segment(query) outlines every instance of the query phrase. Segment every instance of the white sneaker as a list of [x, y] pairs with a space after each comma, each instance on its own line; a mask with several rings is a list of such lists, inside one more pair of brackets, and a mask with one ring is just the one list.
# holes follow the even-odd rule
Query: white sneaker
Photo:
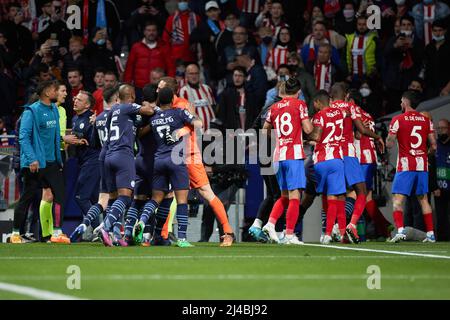
[[284, 239], [283, 244], [290, 245], [303, 245], [304, 243], [298, 239], [296, 235], [286, 235]]
[[269, 240], [269, 241], [273, 242], [278, 243], [280, 242], [276, 232], [275, 227], [271, 224], [267, 223], [262, 229], [262, 230], [267, 236]]
[[330, 244], [332, 240], [331, 236], [327, 235], [324, 235], [321, 241], [322, 244], [326, 245]]
[[398, 243], [398, 242], [406, 240], [406, 235], [402, 233], [398, 233], [389, 241], [392, 243]]

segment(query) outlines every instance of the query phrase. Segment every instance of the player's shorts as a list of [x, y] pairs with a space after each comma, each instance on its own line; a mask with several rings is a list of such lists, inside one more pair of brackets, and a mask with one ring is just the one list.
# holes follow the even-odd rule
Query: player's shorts
[[108, 193], [108, 189], [106, 181], [106, 172], [104, 160], [99, 160], [100, 164], [100, 188], [99, 192], [102, 193]]
[[363, 172], [364, 178], [365, 176], [365, 181], [367, 190], [373, 190], [373, 180], [376, 168], [376, 164], [372, 163], [373, 164], [361, 164], [361, 168]]
[[168, 192], [171, 190], [189, 190], [189, 176], [188, 171], [185, 164], [174, 164], [171, 160], [169, 156], [167, 159], [155, 159], [152, 184], [153, 184], [153, 189], [161, 191]]
[[314, 162], [312, 158], [313, 157], [308, 157], [304, 160], [305, 170], [305, 171], [307, 179], [305, 191], [308, 195], [316, 196], [316, 185], [317, 183], [316, 176], [314, 168]]
[[400, 194], [410, 196], [414, 190], [416, 195], [423, 195], [428, 193], [428, 172], [424, 171], [404, 171], [402, 172], [397, 172], [394, 177], [392, 188], [392, 194]]
[[350, 187], [356, 184], [364, 182], [365, 180], [361, 167], [361, 166], [357, 157], [352, 157], [344, 156], [344, 169], [346, 185]]
[[136, 174], [135, 167], [135, 163], [134, 156], [130, 154], [122, 153], [121, 154], [113, 155], [105, 158], [105, 171], [106, 183], [108, 192], [114, 192], [118, 189], [125, 188], [133, 190], [135, 185], [135, 181], [134, 181]]
[[136, 175], [134, 193], [136, 195], [151, 195], [152, 188], [153, 174], [153, 168], [154, 164], [153, 159], [149, 159], [141, 157], [142, 156], [137, 156], [135, 160], [136, 171]]
[[305, 189], [306, 185], [306, 179], [304, 162], [301, 158], [297, 160], [287, 160], [276, 162], [274, 162], [274, 168], [279, 186], [281, 190], [286, 190]]
[[202, 187], [210, 183], [209, 179], [203, 164], [202, 162], [198, 163], [196, 162], [194, 163], [189, 163], [186, 165], [189, 176], [190, 186], [190, 188], [195, 189]]
[[315, 173], [316, 173], [317, 185], [316, 189], [317, 193], [329, 195], [338, 195], [345, 194], [346, 190], [344, 168], [344, 162], [340, 159], [332, 159], [326, 161], [320, 162], [314, 165]]

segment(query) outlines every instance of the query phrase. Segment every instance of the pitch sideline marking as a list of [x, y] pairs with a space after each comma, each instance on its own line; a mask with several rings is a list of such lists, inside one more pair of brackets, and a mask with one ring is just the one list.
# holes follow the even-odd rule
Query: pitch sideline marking
[[450, 256], [445, 256], [429, 254], [414, 253], [412, 252], [393, 251], [377, 249], [358, 248], [354, 247], [335, 246], [331, 245], [313, 244], [311, 244], [305, 243], [304, 246], [320, 247], [327, 248], [331, 248], [341, 250], [349, 250], [353, 251], [370, 252], [384, 253], [398, 255], [414, 256], [419, 257], [433, 258], [442, 259], [450, 259]]
[[[83, 281], [135, 281], [150, 280], [157, 281], [180, 280], [184, 281], [195, 280], [279, 280], [353, 280], [368, 279], [366, 274], [357, 275], [353, 274], [331, 274], [327, 275], [321, 274], [287, 274], [283, 275], [277, 274], [268, 274], [264, 275], [260, 274], [183, 274], [136, 274], [132, 275], [116, 274], [111, 274], [107, 275], [83, 275]], [[398, 274], [393, 275], [384, 275], [382, 278], [390, 280], [407, 280], [411, 281], [420, 280], [450, 280], [450, 275], [440, 275], [418, 274], [414, 275]], [[62, 276], [45, 276], [12, 276], [0, 277], [0, 279], [12, 281], [16, 280], [27, 281], [58, 281], [66, 279]]]
[[81, 298], [61, 294], [49, 291], [34, 288], [30, 287], [1, 282], [0, 283], [0, 290], [11, 292], [31, 297], [42, 300], [81, 300]]

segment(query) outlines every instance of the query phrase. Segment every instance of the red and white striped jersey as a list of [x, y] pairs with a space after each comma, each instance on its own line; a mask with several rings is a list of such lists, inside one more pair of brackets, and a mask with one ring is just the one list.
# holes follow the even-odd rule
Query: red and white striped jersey
[[366, 71], [366, 66], [364, 54], [367, 47], [367, 42], [369, 38], [367, 35], [356, 35], [353, 40], [351, 51], [352, 58], [351, 70], [352, 68], [351, 74], [362, 76], [366, 74], [367, 70]]
[[[363, 134], [360, 139], [355, 139], [354, 144], [355, 144], [356, 152], [358, 158], [361, 164], [371, 164], [376, 163], [377, 157], [376, 153], [376, 149], [374, 139]], [[357, 110], [361, 115], [361, 119], [365, 126], [369, 128], [371, 131], [375, 132], [375, 123], [372, 116], [357, 105]]]
[[270, 27], [273, 33], [273, 38], [275, 39], [277, 38], [281, 28], [284, 27], [288, 27], [290, 26], [286, 23], [282, 21], [277, 25], [276, 26], [270, 18], [265, 18], [262, 23], [263, 26], [266, 27]]
[[258, 14], [260, 9], [260, 1], [258, 0], [243, 0], [243, 3], [242, 12], [256, 14]]
[[203, 124], [203, 129], [205, 130], [209, 129], [211, 120], [215, 118], [213, 107], [216, 103], [212, 90], [209, 86], [201, 83], [197, 89], [187, 84], [180, 89], [179, 96], [187, 100], [194, 105], [197, 116], [202, 120]]
[[308, 108], [304, 102], [295, 98], [287, 97], [272, 105], [267, 115], [266, 121], [269, 122], [276, 131], [277, 135], [277, 142], [274, 157], [274, 161], [294, 160], [299, 159], [304, 159], [305, 155], [303, 147], [302, 130], [301, 122], [306, 119], [308, 119]]
[[361, 120], [361, 115], [358, 111], [355, 104], [340, 100], [336, 100], [331, 103], [330, 107], [339, 109], [343, 112], [344, 116], [344, 128], [343, 138], [341, 139], [341, 143], [342, 151], [344, 156], [352, 157], [356, 157], [356, 151], [354, 143], [353, 121], [357, 119]]
[[397, 172], [408, 171], [428, 171], [427, 139], [429, 134], [434, 132], [433, 125], [430, 119], [416, 111], [411, 111], [395, 116], [391, 121], [389, 130], [389, 134], [397, 136], [398, 145]]
[[313, 125], [322, 129], [321, 137], [314, 149], [313, 160], [315, 164], [321, 162], [334, 159], [342, 159], [343, 155], [341, 145], [341, 141], [343, 137], [345, 114], [339, 109], [328, 107], [316, 113], [313, 117]]
[[289, 48], [278, 45], [276, 47], [271, 49], [268, 53], [265, 65], [272, 68], [276, 71], [281, 64], [287, 64], [288, 58], [288, 49]]

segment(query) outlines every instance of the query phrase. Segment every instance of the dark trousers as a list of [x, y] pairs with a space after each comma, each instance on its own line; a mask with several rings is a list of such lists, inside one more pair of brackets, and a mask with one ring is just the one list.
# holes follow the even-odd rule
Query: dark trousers
[[25, 167], [22, 171], [23, 177], [23, 192], [14, 210], [14, 223], [13, 225], [14, 229], [18, 229], [22, 226], [27, 215], [28, 209], [36, 193], [42, 188], [51, 188], [54, 199], [54, 204], [58, 204], [58, 208], [55, 207], [54, 215], [53, 219], [54, 223], [54, 227], [60, 228], [62, 226], [64, 214], [64, 202], [65, 188], [62, 170], [57, 163], [47, 164], [46, 168], [42, 169], [35, 173], [31, 173], [29, 169]]
[[441, 192], [440, 197], [434, 197], [435, 203], [436, 209], [435, 207], [436, 215], [436, 225], [435, 227], [437, 239], [439, 241], [450, 241], [450, 225], [449, 221], [450, 215], [449, 211], [450, 209], [450, 192]]
[[95, 160], [81, 165], [77, 181], [75, 195], [75, 199], [82, 212], [83, 216], [85, 216], [90, 208], [93, 204], [97, 203], [98, 199], [100, 183], [100, 160]]
[[[200, 241], [208, 242], [213, 232], [215, 216], [214, 212], [210, 205], [205, 205], [203, 212], [202, 218], [201, 231], [201, 237]], [[233, 184], [227, 188], [222, 188], [216, 184], [212, 184], [211, 186], [213, 190], [216, 195], [222, 202], [227, 212], [231, 204], [235, 200], [235, 195], [238, 189], [236, 185]], [[220, 237], [224, 234], [222, 227], [218, 221], [217, 221]]]
[[274, 204], [281, 196], [281, 192], [279, 188], [277, 180], [275, 175], [263, 175], [263, 179], [265, 183], [266, 187], [266, 197], [261, 203], [258, 210], [257, 214], [257, 218], [261, 220], [265, 224], [268, 220]]

